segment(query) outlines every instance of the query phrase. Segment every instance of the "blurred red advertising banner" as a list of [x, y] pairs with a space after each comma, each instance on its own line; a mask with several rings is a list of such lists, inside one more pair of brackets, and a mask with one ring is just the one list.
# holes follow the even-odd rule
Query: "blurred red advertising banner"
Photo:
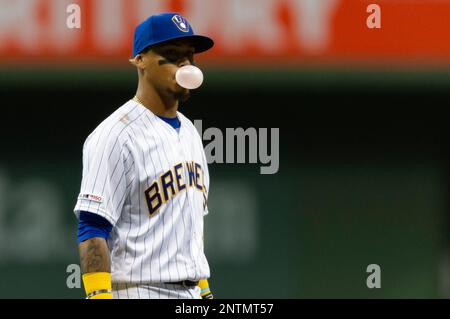
[[[254, 64], [258, 65], [344, 63], [395, 63], [399, 64], [426, 63], [450, 64], [450, 0], [225, 0], [25, 0], [0, 0], [0, 65], [57, 64], [89, 64], [94, 63], [98, 65], [123, 64], [131, 54], [132, 37], [135, 26], [149, 15], [166, 11], [180, 12], [188, 19], [196, 32], [206, 34], [214, 38], [216, 44], [213, 50], [203, 54], [200, 60], [209, 64], [226, 66], [233, 64], [245, 66]], [[66, 22], [71, 13], [66, 11], [70, 4], [77, 4], [80, 9], [81, 28], [69, 29]], [[373, 11], [367, 12], [370, 4], [379, 5], [381, 28], [369, 28], [367, 22]]]

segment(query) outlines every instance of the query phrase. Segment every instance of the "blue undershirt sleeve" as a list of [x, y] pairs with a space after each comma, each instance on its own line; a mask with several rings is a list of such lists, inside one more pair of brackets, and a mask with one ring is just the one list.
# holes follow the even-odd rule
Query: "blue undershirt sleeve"
[[80, 211], [79, 217], [78, 232], [78, 244], [91, 238], [98, 237], [104, 238], [105, 240], [108, 239], [110, 233], [113, 227], [105, 218], [96, 214], [84, 211]]

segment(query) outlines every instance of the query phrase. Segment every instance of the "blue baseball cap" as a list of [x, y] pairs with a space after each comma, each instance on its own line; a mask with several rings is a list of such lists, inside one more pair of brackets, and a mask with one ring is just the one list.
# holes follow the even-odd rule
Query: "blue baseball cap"
[[186, 19], [178, 13], [172, 12], [153, 15], [148, 18], [136, 27], [134, 34], [133, 49], [133, 57], [140, 53], [150, 46], [166, 42], [177, 39], [190, 39], [196, 53], [204, 52], [209, 49], [214, 45], [214, 41], [208, 37], [194, 34], [194, 31]]

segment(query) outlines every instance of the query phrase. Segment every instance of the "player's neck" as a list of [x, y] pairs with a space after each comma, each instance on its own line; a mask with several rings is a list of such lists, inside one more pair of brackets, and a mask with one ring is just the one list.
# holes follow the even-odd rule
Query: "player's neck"
[[143, 87], [140, 83], [136, 93], [136, 97], [138, 98], [139, 102], [156, 115], [166, 117], [176, 117], [178, 108], [178, 100], [168, 97], [164, 97], [159, 94], [154, 88], [150, 87]]

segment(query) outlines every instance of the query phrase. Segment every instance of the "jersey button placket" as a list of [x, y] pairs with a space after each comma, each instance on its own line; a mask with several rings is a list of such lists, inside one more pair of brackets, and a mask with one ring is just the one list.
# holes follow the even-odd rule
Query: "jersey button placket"
[[[195, 229], [193, 213], [193, 208], [191, 200], [189, 194], [189, 187], [188, 189], [189, 178], [186, 170], [185, 172], [186, 183], [186, 199], [189, 205], [189, 219], [191, 223], [191, 239], [189, 242], [189, 254], [191, 259], [194, 266], [193, 270], [196, 276], [197, 273], [195, 259], [193, 256], [193, 243], [195, 239]], [[178, 140], [179, 144], [178, 144], [180, 155], [185, 164], [189, 159], [189, 153], [185, 147], [191, 141], [186, 141], [184, 133], [181, 129], [178, 135]]]

